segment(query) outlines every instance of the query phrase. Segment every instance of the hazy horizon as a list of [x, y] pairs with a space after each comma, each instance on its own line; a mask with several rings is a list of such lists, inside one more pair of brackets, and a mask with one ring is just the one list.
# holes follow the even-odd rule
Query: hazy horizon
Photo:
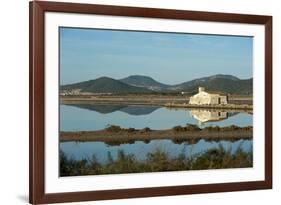
[[147, 32], [123, 31], [112, 30], [69, 28], [60, 28], [60, 79], [61, 85], [96, 79], [100, 77], [109, 77], [118, 80], [133, 75], [140, 75], [150, 77], [157, 81], [165, 84], [174, 85], [195, 79], [219, 74], [228, 75], [232, 75], [241, 79], [247, 79], [252, 78], [253, 68], [253, 41], [252, 37], [190, 34]]

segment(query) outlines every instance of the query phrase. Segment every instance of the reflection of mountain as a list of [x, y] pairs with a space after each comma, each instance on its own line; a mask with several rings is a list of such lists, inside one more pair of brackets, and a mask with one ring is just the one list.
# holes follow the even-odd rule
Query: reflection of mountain
[[134, 106], [130, 105], [130, 106], [125, 107], [119, 110], [121, 111], [131, 115], [146, 115], [150, 114], [156, 110], [160, 108], [157, 106]]
[[121, 105], [102, 105], [86, 104], [69, 104], [71, 105], [67, 105], [70, 106], [76, 107], [89, 110], [98, 112], [104, 114], [106, 114], [114, 112], [119, 110], [127, 106]]
[[89, 104], [72, 104], [69, 106], [72, 106], [80, 108], [98, 112], [104, 114], [113, 113], [111, 112], [119, 111], [132, 115], [147, 115], [153, 112], [159, 108], [158, 106], [151, 106], [133, 105], [107, 105]]
[[236, 115], [238, 113], [229, 113], [225, 111], [207, 110], [191, 110], [190, 112], [193, 118], [197, 119], [200, 122], [198, 123], [203, 123], [211, 121], [220, 121], [228, 118], [229, 117]]

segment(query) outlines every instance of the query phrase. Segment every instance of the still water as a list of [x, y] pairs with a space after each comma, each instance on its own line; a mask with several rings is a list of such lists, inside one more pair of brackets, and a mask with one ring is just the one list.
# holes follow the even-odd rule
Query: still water
[[103, 163], [107, 163], [109, 153], [113, 159], [116, 159], [118, 151], [121, 150], [126, 154], [131, 154], [135, 156], [139, 160], [144, 160], [147, 154], [156, 151], [157, 149], [163, 151], [168, 154], [171, 159], [183, 154], [187, 157], [191, 157], [201, 153], [209, 149], [213, 148], [217, 148], [222, 145], [225, 150], [230, 150], [233, 154], [239, 148], [247, 152], [252, 152], [252, 140], [239, 140], [234, 142], [221, 140], [220, 142], [210, 141], [206, 141], [202, 139], [194, 144], [189, 143], [185, 142], [178, 144], [170, 140], [153, 140], [148, 143], [141, 141], [137, 141], [132, 144], [123, 144], [115, 146], [110, 146], [103, 142], [67, 142], [61, 143], [60, 148], [66, 155], [67, 157], [72, 158], [77, 160], [86, 159], [91, 159], [94, 155], [98, 162]]
[[60, 105], [60, 130], [63, 131], [100, 130], [105, 128], [109, 125], [117, 125], [123, 128], [131, 128], [141, 129], [145, 127], [148, 127], [152, 129], [168, 129], [178, 125], [196, 124], [200, 127], [213, 126], [225, 126], [236, 125], [242, 127], [252, 125], [252, 114], [242, 112], [240, 113], [234, 113], [204, 110], [173, 109], [168, 109], [164, 107], [149, 106], [123, 105]]
[[[252, 115], [248, 113], [230, 113], [224, 112], [203, 110], [173, 109], [169, 109], [161, 107], [153, 106], [113, 105], [60, 105], [60, 131], [67, 131], [98, 130], [103, 129], [109, 125], [117, 125], [124, 128], [133, 128], [140, 129], [147, 127], [154, 129], [168, 129], [178, 125], [195, 124], [200, 127], [213, 126], [223, 126], [236, 125], [242, 127], [252, 125]], [[216, 148], [221, 145], [227, 150], [234, 152], [240, 147], [243, 151], [252, 152], [253, 140], [248, 140], [228, 141], [224, 140], [218, 141], [207, 141], [202, 139], [192, 143], [187, 141], [178, 143], [167, 139], [163, 140], [152, 140], [148, 142], [140, 141], [136, 141], [130, 144], [109, 145], [103, 142], [60, 142], [60, 149], [65, 153], [68, 158], [78, 159], [91, 159], [93, 155], [101, 163], [106, 163], [109, 155], [115, 160], [120, 149], [126, 154], [132, 154], [139, 160], [144, 160], [147, 154], [159, 149], [166, 152], [172, 158], [182, 154], [189, 157], [194, 156], [212, 148]]]

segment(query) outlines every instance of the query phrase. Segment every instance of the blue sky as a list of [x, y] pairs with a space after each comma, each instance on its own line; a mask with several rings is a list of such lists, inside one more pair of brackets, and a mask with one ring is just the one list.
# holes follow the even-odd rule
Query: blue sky
[[253, 66], [253, 41], [252, 37], [225, 36], [211, 35], [180, 34], [172, 33], [119, 31], [92, 29], [65, 28], [60, 28], [60, 76], [61, 84], [66, 84], [93, 79], [104, 76], [110, 77], [116, 79], [124, 78], [130, 75], [144, 75], [149, 76], [160, 82], [168, 84], [175, 84], [198, 78], [218, 74], [228, 74], [236, 76], [242, 79], [251, 78]]

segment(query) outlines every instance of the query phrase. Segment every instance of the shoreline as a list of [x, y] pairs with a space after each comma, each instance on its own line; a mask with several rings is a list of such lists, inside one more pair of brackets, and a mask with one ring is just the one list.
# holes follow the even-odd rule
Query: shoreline
[[249, 111], [253, 110], [253, 106], [252, 105], [242, 104], [227, 104], [209, 105], [199, 105], [189, 104], [183, 103], [185, 104], [172, 103], [168, 103], [163, 106], [170, 108], [184, 108], [201, 109], [210, 109], [233, 110], [238, 110]]
[[110, 96], [74, 96], [68, 97], [64, 96], [60, 96], [60, 103], [65, 105], [82, 104], [87, 104], [100, 105], [104, 104], [111, 105], [135, 105], [156, 106], [170, 108], [180, 108], [203, 109], [213, 109], [230, 110], [234, 110], [252, 111], [253, 109], [252, 100], [252, 96], [235, 96], [229, 97], [229, 104], [223, 105], [196, 105], [188, 104], [189, 98], [188, 96], [166, 96], [144, 95], [140, 95], [116, 96], [118, 95], [113, 96], [109, 95]]
[[143, 141], [147, 141], [161, 139], [168, 139], [177, 141], [184, 140], [199, 140], [197, 139], [215, 140], [223, 139], [228, 140], [252, 139], [253, 135], [253, 131], [252, 127], [242, 127], [244, 128], [237, 127], [233, 128], [229, 127], [220, 128], [216, 127], [209, 127], [202, 129], [198, 128], [197, 130], [185, 130], [184, 131], [185, 127], [177, 126], [172, 129], [162, 130], [151, 130], [147, 128], [140, 130], [136, 130], [132, 128], [126, 129], [122, 129], [118, 131], [110, 131], [108, 128], [103, 130], [92, 131], [88, 131], [60, 132], [60, 142], [73, 141], [93, 141], [112, 142], [122, 142]]

